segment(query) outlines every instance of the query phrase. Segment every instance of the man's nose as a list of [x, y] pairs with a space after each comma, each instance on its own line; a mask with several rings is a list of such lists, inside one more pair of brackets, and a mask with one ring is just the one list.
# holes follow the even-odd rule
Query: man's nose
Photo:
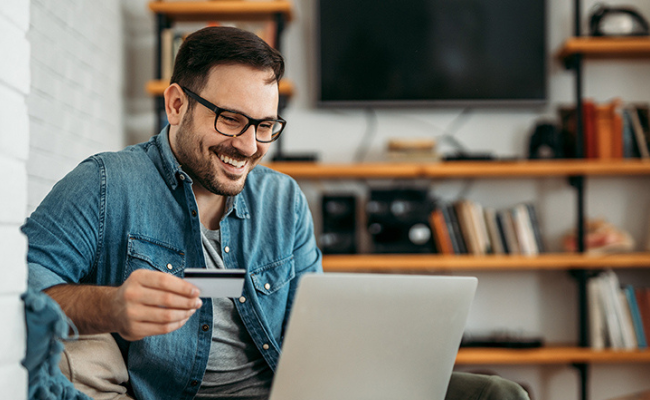
[[252, 124], [247, 130], [239, 135], [233, 139], [233, 147], [237, 148], [240, 153], [245, 156], [252, 156], [256, 153], [258, 149], [258, 145], [256, 139], [256, 127]]

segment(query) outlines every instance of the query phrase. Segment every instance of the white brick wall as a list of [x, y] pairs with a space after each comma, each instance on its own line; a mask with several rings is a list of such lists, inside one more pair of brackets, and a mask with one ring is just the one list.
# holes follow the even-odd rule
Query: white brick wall
[[21, 400], [26, 398], [27, 384], [27, 375], [20, 362], [24, 356], [25, 348], [25, 335], [23, 306], [19, 296], [26, 288], [26, 268], [25, 263], [26, 241], [19, 228], [24, 218], [27, 198], [27, 173], [26, 168], [29, 150], [29, 133], [28, 112], [26, 102], [30, 86], [29, 66], [30, 62], [30, 45], [26, 37], [29, 26], [29, 0], [0, 1], [0, 51], [4, 56], [0, 58], [0, 121], [3, 121], [3, 129], [0, 129], [0, 169], [3, 173], [3, 188], [0, 192], [0, 252], [2, 259], [0, 266], [0, 274], [3, 278], [0, 283], [0, 335], [3, 339], [0, 343], [0, 398]]
[[30, 137], [30, 154], [27, 169], [29, 178], [27, 208], [28, 214], [35, 209], [54, 184], [86, 157], [99, 152], [121, 149], [124, 143], [123, 124], [123, 18], [119, 0], [31, 0], [30, 28], [27, 36], [32, 46], [31, 67], [31, 92], [28, 98]]
[[0, 2], [0, 62], [0, 120], [3, 126], [0, 130], [0, 169], [3, 173], [3, 188], [0, 192], [0, 277], [0, 338], [0, 399], [24, 400], [27, 393], [27, 375], [20, 363], [25, 353], [24, 311], [20, 296], [26, 289], [26, 272], [25, 257], [27, 242], [19, 229], [25, 218], [40, 202], [54, 184], [85, 157], [98, 152], [119, 149], [123, 144], [123, 39], [122, 14], [119, 0], [13, 0]]

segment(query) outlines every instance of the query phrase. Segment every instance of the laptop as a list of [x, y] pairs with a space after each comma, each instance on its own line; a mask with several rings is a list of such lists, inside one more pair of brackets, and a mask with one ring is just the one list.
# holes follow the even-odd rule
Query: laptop
[[467, 318], [477, 285], [477, 279], [472, 277], [457, 277], [337, 273], [304, 275], [299, 285], [283, 344], [283, 350], [271, 389], [270, 400], [443, 400], [445, 395]]

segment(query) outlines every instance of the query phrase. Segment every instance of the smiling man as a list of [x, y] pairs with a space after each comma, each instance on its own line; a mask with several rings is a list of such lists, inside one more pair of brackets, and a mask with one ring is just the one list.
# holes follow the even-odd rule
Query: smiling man
[[[321, 271], [321, 254], [315, 242], [311, 215], [306, 200], [293, 179], [257, 165], [287, 124], [278, 114], [278, 83], [285, 69], [281, 55], [252, 33], [226, 27], [210, 27], [188, 36], [178, 53], [171, 82], [164, 94], [169, 125], [149, 141], [115, 153], [104, 153], [88, 158], [57, 184], [22, 228], [29, 238], [29, 285], [52, 296], [83, 334], [112, 333], [124, 357], [128, 371], [130, 395], [138, 399], [174, 400], [199, 398], [222, 399], [266, 398], [269, 391], [297, 283], [301, 274]], [[200, 299], [198, 289], [182, 279], [184, 268], [235, 268], [247, 270], [241, 298]]]

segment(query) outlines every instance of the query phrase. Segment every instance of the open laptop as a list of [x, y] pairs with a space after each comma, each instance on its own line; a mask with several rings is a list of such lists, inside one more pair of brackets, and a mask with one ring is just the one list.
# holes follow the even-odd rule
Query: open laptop
[[328, 273], [303, 276], [299, 286], [269, 400], [440, 400], [444, 399], [465, 324], [477, 284], [477, 278], [469, 277]]

